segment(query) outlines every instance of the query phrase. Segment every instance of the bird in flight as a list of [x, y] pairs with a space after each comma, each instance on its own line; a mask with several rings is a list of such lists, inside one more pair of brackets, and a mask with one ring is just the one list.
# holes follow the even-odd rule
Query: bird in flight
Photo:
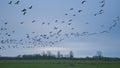
[[68, 15], [66, 12], [65, 15]]
[[31, 22], [34, 23], [36, 21], [34, 20]]
[[20, 22], [20, 24], [23, 24], [25, 22]]
[[11, 1], [7, 4], [12, 4], [12, 1]]
[[71, 19], [69, 20], [67, 21], [70, 22], [73, 20]]
[[59, 22], [57, 21], [59, 20], [55, 20], [55, 23]]
[[87, 21], [85, 24], [89, 24]]
[[23, 15], [26, 15], [27, 11], [26, 13], [27, 9], [24, 8], [21, 12], [23, 12]]
[[73, 8], [70, 8], [70, 10], [73, 10]]
[[3, 23], [6, 25], [7, 25], [7, 22]]
[[103, 0], [100, 2], [101, 6], [99, 7], [104, 7], [105, 3], [105, 0]]
[[104, 0], [103, 0], [99, 3], [104, 3], [106, 1]]
[[55, 27], [53, 28], [56, 30], [59, 28]]
[[22, 11], [23, 12], [27, 11], [28, 10], [24, 8]]
[[79, 14], [82, 10], [78, 10]]
[[29, 9], [32, 9], [32, 6], [30, 6]]
[[99, 7], [104, 7], [105, 4], [103, 4]]
[[19, 4], [20, 1], [18, 1], [14, 4]]
[[68, 23], [68, 25], [71, 25], [73, 23]]
[[84, 0], [80, 3], [84, 4], [86, 1], [87, 0]]
[[24, 12], [23, 15], [26, 15], [27, 12]]
[[76, 16], [74, 13], [73, 16]]

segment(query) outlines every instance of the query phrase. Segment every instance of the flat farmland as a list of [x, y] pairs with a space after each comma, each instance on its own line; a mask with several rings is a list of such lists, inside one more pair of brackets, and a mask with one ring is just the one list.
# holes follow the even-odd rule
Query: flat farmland
[[0, 68], [120, 68], [120, 61], [97, 61], [83, 60], [0, 60]]

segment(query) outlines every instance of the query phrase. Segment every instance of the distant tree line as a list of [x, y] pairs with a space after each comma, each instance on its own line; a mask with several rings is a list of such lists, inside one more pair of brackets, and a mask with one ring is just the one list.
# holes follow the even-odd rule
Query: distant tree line
[[72, 51], [69, 52], [69, 54], [64, 55], [60, 53], [60, 51], [57, 52], [57, 55], [54, 55], [50, 52], [52, 51], [47, 51], [47, 52], [46, 54], [44, 50], [42, 53], [43, 54], [30, 54], [26, 55], [28, 54], [20, 55], [19, 55], [15, 57], [4, 57], [0, 56], [0, 60], [22, 60], [20, 59], [24, 60], [37, 59], [73, 59], [74, 57], [74, 55]]
[[67, 59], [72, 60], [102, 60], [106, 61], [104, 60], [110, 61], [108, 60], [116, 61], [120, 61], [120, 58], [104, 57], [105, 56], [103, 56], [101, 51], [97, 51], [96, 55], [92, 57], [78, 58], [74, 57], [74, 55], [73, 51], [70, 51], [68, 55], [67, 54], [65, 55], [61, 54], [59, 50], [57, 53], [57, 55], [54, 55], [50, 52], [52, 51], [47, 51], [47, 52], [46, 54], [43, 50], [42, 54], [32, 54], [26, 55], [28, 54], [23, 55], [19, 55], [15, 57], [4, 57], [0, 56], [0, 60], [41, 60], [48, 59], [46, 60], [53, 59], [64, 59], [69, 60]]

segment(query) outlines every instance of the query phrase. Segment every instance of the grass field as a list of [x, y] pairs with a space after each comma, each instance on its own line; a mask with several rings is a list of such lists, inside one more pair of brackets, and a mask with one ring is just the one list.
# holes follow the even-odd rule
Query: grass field
[[18, 60], [20, 61], [16, 60], [5, 60], [7, 61], [3, 60], [1, 61], [0, 62], [0, 68], [120, 68], [120, 62], [118, 61], [87, 61], [75, 60], [71, 61], [73, 60]]

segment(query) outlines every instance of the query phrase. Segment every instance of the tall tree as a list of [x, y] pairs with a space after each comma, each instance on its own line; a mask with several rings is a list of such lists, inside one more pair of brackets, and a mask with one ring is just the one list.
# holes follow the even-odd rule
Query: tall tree
[[99, 58], [103, 57], [102, 54], [102, 52], [101, 51], [97, 51], [97, 55], [95, 55]]
[[73, 51], [70, 51], [69, 56], [70, 54], [70, 58], [71, 60], [74, 56], [74, 55]]
[[57, 53], [57, 57], [60, 58], [61, 58], [61, 55], [59, 50]]

